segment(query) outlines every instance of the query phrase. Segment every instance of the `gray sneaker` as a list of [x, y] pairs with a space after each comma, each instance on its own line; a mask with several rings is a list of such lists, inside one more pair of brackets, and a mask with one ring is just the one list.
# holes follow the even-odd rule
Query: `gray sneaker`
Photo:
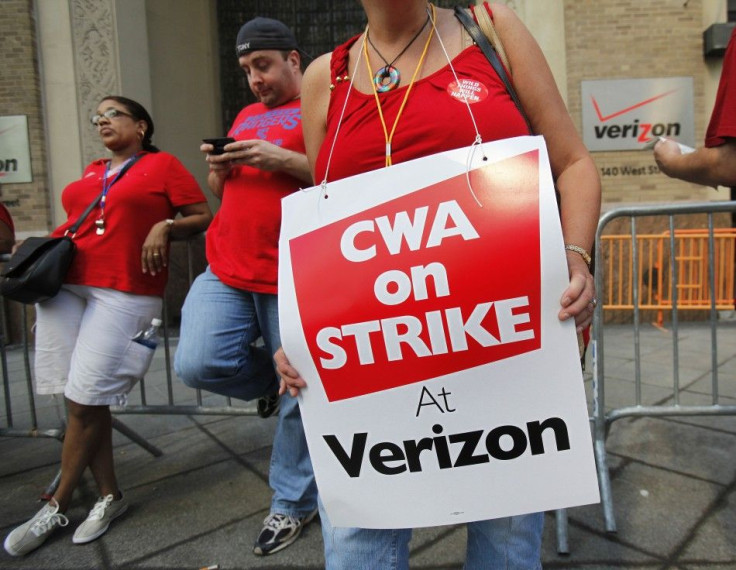
[[100, 497], [90, 512], [87, 518], [76, 530], [73, 536], [73, 543], [78, 544], [82, 544], [90, 542], [96, 539], [106, 532], [112, 520], [123, 514], [128, 509], [128, 504], [124, 497], [119, 500], [114, 500], [114, 495], [110, 494], [104, 497]]
[[294, 542], [299, 536], [306, 525], [313, 520], [318, 513], [318, 509], [315, 510], [302, 517], [299, 517], [277, 513], [272, 513], [268, 515], [264, 521], [264, 525], [257, 539], [253, 549], [254, 554], [263, 556], [275, 553], [285, 548]]
[[14, 529], [6, 538], [4, 542], [4, 548], [11, 556], [22, 556], [38, 548], [51, 534], [58, 526], [65, 527], [68, 523], [68, 519], [62, 514], [58, 513], [59, 504], [52, 498], [36, 515], [27, 522]]

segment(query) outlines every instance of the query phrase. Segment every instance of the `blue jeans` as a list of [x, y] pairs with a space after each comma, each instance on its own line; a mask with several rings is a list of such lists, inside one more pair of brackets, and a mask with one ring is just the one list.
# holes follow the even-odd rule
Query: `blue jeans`
[[[464, 566], [465, 570], [541, 570], [541, 542], [544, 519], [543, 512], [524, 515], [467, 523], [466, 561]], [[413, 529], [380, 529], [332, 528], [320, 500], [320, 514], [325, 551], [326, 570], [396, 570], [409, 568], [409, 543]]]
[[[275, 371], [272, 355], [280, 346], [277, 295], [260, 294], [230, 287], [222, 283], [208, 268], [193, 283], [182, 309], [180, 340], [174, 362], [175, 371], [186, 385], [238, 399], [250, 400], [278, 391], [278, 378]], [[273, 492], [271, 512], [303, 517], [317, 507], [317, 491], [297, 399], [285, 394], [282, 398], [272, 452], [269, 479]], [[259, 337], [263, 337], [265, 348], [252, 346]]]

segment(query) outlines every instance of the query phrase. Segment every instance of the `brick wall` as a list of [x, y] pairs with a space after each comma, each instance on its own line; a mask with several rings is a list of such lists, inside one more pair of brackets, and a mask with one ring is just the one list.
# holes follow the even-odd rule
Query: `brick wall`
[[0, 115], [26, 115], [28, 120], [33, 182], [21, 184], [5, 184], [0, 187], [0, 197], [13, 216], [17, 232], [47, 230], [50, 225], [50, 212], [47, 185], [47, 171], [45, 143], [42, 121], [41, 97], [32, 0], [3, 0], [0, 22], [0, 52], [2, 56], [3, 75], [0, 84]]
[[[3, 69], [0, 85], [0, 115], [27, 115], [31, 154], [32, 182], [20, 184], [0, 184], [0, 199], [7, 207], [13, 218], [17, 234], [28, 231], [49, 231], [51, 220], [47, 182], [46, 142], [43, 129], [39, 70], [36, 46], [36, 33], [32, 0], [2, 0], [2, 16], [0, 20], [0, 53]], [[6, 302], [3, 335], [6, 340], [12, 343], [21, 341], [22, 309], [20, 305]], [[33, 322], [33, 308], [28, 311], [28, 327]]]
[[[632, 79], [656, 77], [692, 77], [694, 81], [694, 114], [696, 139], [701, 145], [711, 109], [705, 109], [704, 96], [705, 67], [702, 49], [702, 1], [677, 2], [657, 0], [565, 0], [568, 84], [568, 107], [577, 126], [581, 131], [581, 81], [607, 79]], [[609, 207], [622, 203], [651, 202], [668, 202], [684, 200], [706, 200], [708, 191], [703, 187], [671, 179], [659, 173], [651, 153], [646, 151], [593, 152], [593, 158], [600, 169], [603, 188], [603, 200]], [[638, 174], [621, 174], [625, 167]]]

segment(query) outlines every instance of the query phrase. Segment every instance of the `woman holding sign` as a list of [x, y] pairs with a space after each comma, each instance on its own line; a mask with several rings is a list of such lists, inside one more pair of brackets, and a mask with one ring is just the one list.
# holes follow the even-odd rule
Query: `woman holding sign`
[[[475, 7], [491, 16], [509, 59], [509, 72], [524, 112], [516, 106], [504, 83], [452, 11], [437, 8], [423, 0], [361, 0], [368, 22], [365, 32], [318, 59], [308, 69], [303, 82], [303, 124], [307, 153], [316, 183], [332, 181], [472, 144], [478, 135], [486, 142], [536, 133], [544, 137], [549, 153], [552, 173], [560, 194], [560, 212], [570, 283], [560, 299], [559, 320], [574, 320], [579, 333], [590, 325], [596, 300], [589, 256], [600, 210], [600, 184], [596, 167], [576, 131], [541, 50], [524, 25], [508, 7], [494, 4]], [[539, 569], [543, 513], [539, 513], [468, 523], [467, 568]], [[384, 530], [332, 527], [326, 514], [321, 512], [327, 568], [408, 568], [410, 529]], [[280, 349], [275, 356], [282, 379], [282, 390], [295, 395], [307, 385]]]

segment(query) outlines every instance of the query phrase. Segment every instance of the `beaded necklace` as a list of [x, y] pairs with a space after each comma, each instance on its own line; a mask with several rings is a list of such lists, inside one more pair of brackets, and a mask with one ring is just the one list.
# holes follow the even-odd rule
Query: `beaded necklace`
[[386, 58], [382, 55], [373, 43], [369, 36], [368, 29], [366, 29], [366, 40], [386, 65], [378, 70], [373, 77], [373, 82], [376, 90], [381, 93], [393, 90], [399, 86], [401, 78], [399, 70], [393, 64], [403, 55], [419, 36], [423, 31], [430, 19], [429, 12], [427, 18], [422, 26], [410, 41], [393, 60], [389, 63]]

